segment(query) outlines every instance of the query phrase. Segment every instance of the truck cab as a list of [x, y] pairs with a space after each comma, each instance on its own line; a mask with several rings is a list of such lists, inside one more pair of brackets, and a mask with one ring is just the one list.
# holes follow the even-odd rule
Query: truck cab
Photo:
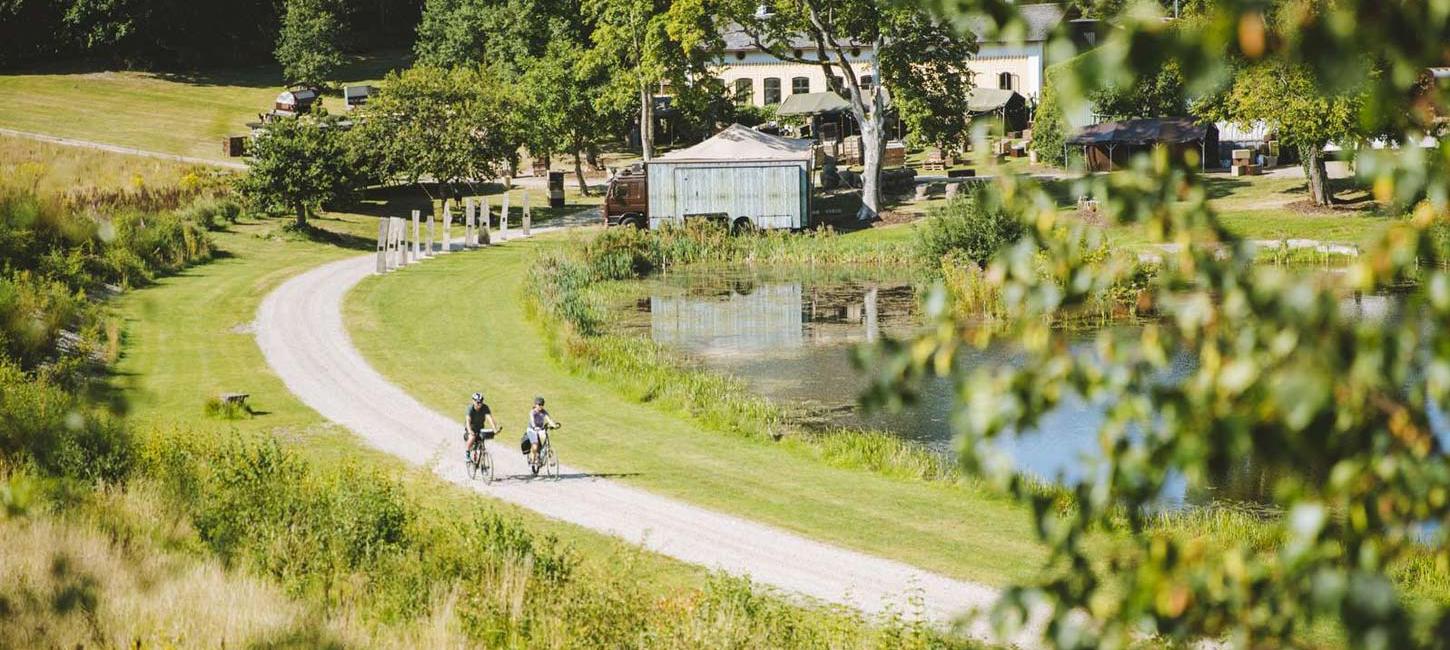
[[646, 176], [642, 165], [632, 165], [621, 170], [611, 178], [607, 186], [603, 208], [605, 226], [628, 226], [645, 229], [649, 225], [648, 210], [648, 196]]

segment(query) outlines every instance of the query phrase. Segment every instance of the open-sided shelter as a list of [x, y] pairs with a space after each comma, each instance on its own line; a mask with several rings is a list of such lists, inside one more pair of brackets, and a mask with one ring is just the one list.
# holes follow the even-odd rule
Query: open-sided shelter
[[1126, 164], [1133, 154], [1159, 146], [1167, 146], [1176, 157], [1192, 150], [1200, 156], [1200, 167], [1207, 168], [1210, 158], [1217, 159], [1217, 129], [1213, 125], [1196, 123], [1192, 118], [1164, 117], [1107, 122], [1085, 127], [1069, 138], [1064, 145], [1065, 151], [1072, 147], [1080, 147], [1089, 171], [1110, 171]]

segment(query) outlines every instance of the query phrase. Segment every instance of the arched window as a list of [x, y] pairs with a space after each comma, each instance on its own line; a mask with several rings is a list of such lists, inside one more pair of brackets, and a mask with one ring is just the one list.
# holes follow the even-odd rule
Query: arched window
[[805, 94], [811, 92], [810, 77], [799, 76], [792, 79], [792, 94]]
[[1007, 72], [999, 73], [999, 88], [1009, 90], [1018, 90], [1019, 86], [1018, 75]]
[[746, 105], [753, 104], [753, 84], [751, 79], [747, 78], [741, 78], [734, 81], [734, 87], [735, 101], [737, 105]]
[[763, 80], [763, 96], [765, 105], [771, 105], [780, 103], [781, 99], [781, 78], [771, 77]]

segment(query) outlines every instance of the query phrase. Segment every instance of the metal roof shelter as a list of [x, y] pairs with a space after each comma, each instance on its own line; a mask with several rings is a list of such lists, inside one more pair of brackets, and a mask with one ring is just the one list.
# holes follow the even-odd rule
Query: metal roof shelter
[[811, 141], [781, 138], [735, 124], [697, 145], [657, 157], [645, 163], [646, 170], [650, 226], [655, 229], [666, 223], [682, 223], [686, 218], [699, 217], [721, 219], [732, 225], [744, 223], [763, 229], [798, 229], [808, 225], [813, 151]]
[[850, 110], [851, 104], [835, 92], [821, 92], [793, 94], [785, 98], [777, 109], [776, 114], [784, 116], [799, 115], [834, 114]]
[[973, 88], [968, 94], [968, 113], [974, 117], [993, 115], [1001, 119], [1003, 132], [1019, 131], [1027, 127], [1028, 115], [1026, 100], [1021, 94], [1009, 89]]
[[751, 162], [774, 161], [810, 161], [812, 157], [812, 143], [807, 140], [789, 139], [763, 133], [739, 124], [734, 124], [714, 136], [696, 145], [656, 157], [652, 162], [684, 163], [689, 162]]
[[[1136, 119], [1102, 123], [1085, 127], [1067, 139], [1064, 144], [1064, 154], [1069, 145], [1082, 146], [1090, 169], [1098, 170], [1099, 165], [1111, 170], [1115, 164], [1115, 154], [1120, 146], [1125, 154], [1134, 147], [1143, 147], [1161, 145], [1181, 148], [1194, 145], [1200, 152], [1201, 165], [1205, 167], [1208, 161], [1207, 150], [1217, 151], [1217, 129], [1212, 125], [1196, 123], [1192, 118], [1178, 117]], [[1106, 150], [1106, 158], [1100, 155]]]

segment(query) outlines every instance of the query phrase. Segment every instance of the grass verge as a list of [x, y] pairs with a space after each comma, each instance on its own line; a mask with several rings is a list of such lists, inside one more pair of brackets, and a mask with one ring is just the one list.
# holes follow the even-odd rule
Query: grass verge
[[[965, 485], [926, 482], [860, 471], [829, 459], [830, 449], [810, 447], [791, 437], [778, 442], [751, 422], [739, 423], [741, 435], [724, 435], [693, 417], [689, 410], [637, 392], [650, 384], [650, 376], [629, 376], [604, 383], [555, 362], [548, 332], [559, 324], [530, 322], [521, 296], [548, 290], [529, 281], [526, 272], [537, 256], [561, 249], [563, 237], [514, 242], [475, 254], [448, 256], [412, 270], [366, 280], [348, 296], [344, 315], [355, 344], [372, 364], [428, 406], [450, 413], [474, 390], [484, 390], [505, 425], [517, 427], [533, 394], [546, 394], [556, 418], [572, 424], [556, 442], [566, 462], [663, 494], [881, 556], [895, 558], [952, 576], [995, 584], [1028, 578], [1044, 557], [1033, 539], [1026, 512], [1003, 497]], [[825, 259], [827, 255], [865, 260], [882, 254], [845, 236], [833, 249], [780, 248], [766, 239], [748, 244], [754, 259]], [[561, 356], [586, 365], [590, 359], [566, 348]], [[705, 247], [685, 253], [712, 254]], [[782, 453], [782, 444], [795, 451]]]

